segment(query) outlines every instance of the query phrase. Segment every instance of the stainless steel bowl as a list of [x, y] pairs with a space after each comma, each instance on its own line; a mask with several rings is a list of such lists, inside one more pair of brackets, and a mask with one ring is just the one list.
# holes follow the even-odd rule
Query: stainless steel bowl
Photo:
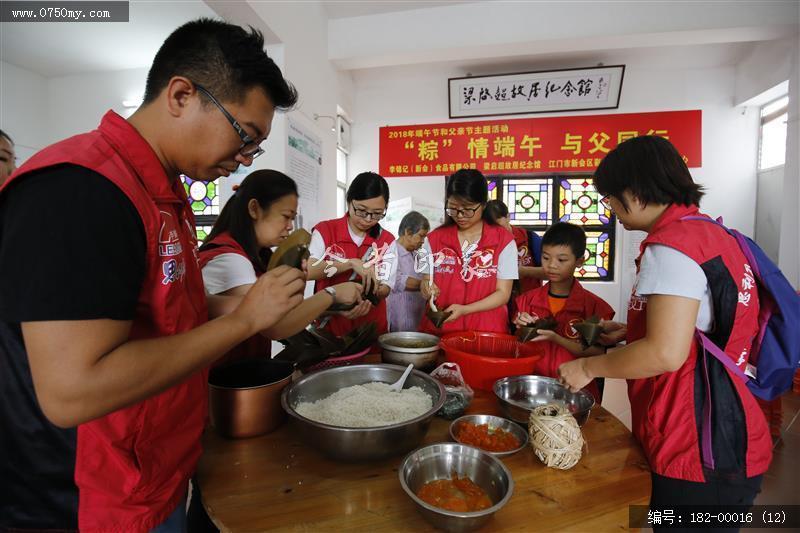
[[478, 425], [487, 424], [491, 430], [501, 429], [509, 432], [519, 440], [520, 444], [516, 449], [503, 452], [494, 452], [480, 448], [483, 451], [498, 457], [508, 456], [513, 454], [524, 448], [527, 445], [529, 438], [528, 432], [523, 429], [520, 425], [508, 419], [491, 415], [474, 414], [460, 417], [453, 421], [450, 426], [450, 435], [453, 440], [462, 444], [470, 445], [471, 444], [461, 442], [457, 436], [460, 427], [467, 423]]
[[[410, 453], [403, 461], [399, 470], [399, 480], [402, 487], [425, 519], [437, 528], [455, 532], [471, 531], [479, 528], [491, 519], [492, 515], [506, 504], [512, 496], [514, 483], [510, 472], [499, 459], [474, 447], [453, 443], [438, 443], [423, 447]], [[441, 479], [450, 479], [452, 472], [462, 477], [468, 477], [485, 491], [493, 504], [489, 509], [473, 512], [456, 512], [435, 507], [421, 500], [416, 494], [425, 483]]]
[[530, 413], [537, 406], [553, 403], [565, 405], [577, 421], [580, 427], [585, 423], [595, 402], [591, 394], [584, 390], [575, 393], [571, 392], [554, 378], [530, 375], [522, 375], [499, 379], [494, 384], [493, 389], [504, 415], [518, 423], [528, 425]]
[[281, 403], [286, 412], [295, 420], [302, 438], [310, 445], [325, 455], [334, 459], [350, 462], [376, 460], [405, 453], [419, 445], [427, 432], [432, 418], [444, 403], [446, 394], [443, 385], [425, 373], [414, 369], [409, 376], [403, 388], [418, 386], [431, 396], [433, 405], [429, 411], [415, 418], [399, 424], [366, 428], [347, 428], [320, 423], [301, 416], [294, 408], [301, 402], [309, 402], [322, 399], [345, 387], [373, 382], [393, 383], [401, 377], [406, 368], [395, 365], [381, 364], [364, 364], [329, 369], [309, 374], [294, 382], [283, 391]]
[[[378, 341], [382, 349], [382, 362], [406, 366], [412, 363], [416, 369], [421, 370], [431, 368], [435, 365], [439, 350], [439, 337], [429, 334], [417, 332], [391, 332], [380, 336]], [[424, 342], [430, 344], [429, 346], [415, 348], [402, 346], [403, 343]]]

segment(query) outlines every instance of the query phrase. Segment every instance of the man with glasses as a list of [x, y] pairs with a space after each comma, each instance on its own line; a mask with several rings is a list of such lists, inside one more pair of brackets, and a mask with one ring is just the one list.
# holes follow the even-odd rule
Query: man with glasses
[[[55, 144], [34, 155], [0, 190], [0, 384], [5, 396], [0, 405], [0, 529], [159, 531], [182, 530], [187, 486], [201, 452], [200, 439], [207, 414], [207, 366], [233, 346], [274, 323], [302, 301], [304, 273], [284, 266], [261, 277], [232, 313], [208, 322], [209, 308], [218, 303], [206, 297], [197, 261], [193, 216], [179, 175], [211, 181], [252, 163], [269, 133], [274, 111], [294, 106], [298, 95], [264, 51], [263, 35], [224, 22], [201, 19], [177, 28], [162, 45], [148, 74], [144, 104], [127, 120], [109, 110], [96, 130]], [[69, 226], [51, 216], [70, 209]]]

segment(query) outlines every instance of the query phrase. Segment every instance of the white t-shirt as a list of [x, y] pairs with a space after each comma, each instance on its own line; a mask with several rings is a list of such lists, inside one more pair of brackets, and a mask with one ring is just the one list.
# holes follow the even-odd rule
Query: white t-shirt
[[209, 261], [202, 270], [203, 281], [207, 292], [213, 295], [219, 294], [238, 286], [254, 284], [257, 279], [256, 272], [251, 263], [247, 258], [235, 253], [221, 254]]
[[[519, 278], [518, 261], [518, 250], [515, 242], [512, 240], [501, 252], [498, 258], [498, 262], [497, 279], [508, 280], [515, 280]], [[428, 258], [432, 255], [432, 250], [426, 238], [423, 249]], [[462, 256], [462, 259], [465, 263], [469, 261], [469, 257]], [[462, 249], [462, 253], [468, 251]], [[424, 275], [429, 272], [423, 272]]]
[[[317, 229], [312, 232], [312, 237], [309, 246], [310, 258], [321, 259], [324, 257], [327, 246], [321, 234]], [[356, 235], [348, 224], [348, 229], [350, 237], [357, 246], [361, 246], [366, 238], [366, 234], [362, 236]]]
[[655, 294], [685, 297], [701, 301], [696, 323], [696, 327], [704, 332], [708, 332], [713, 324], [713, 306], [709, 287], [706, 276], [700, 266], [688, 256], [673, 248], [665, 245], [653, 244], [647, 246], [641, 260], [638, 278], [634, 289], [637, 295], [644, 296]]

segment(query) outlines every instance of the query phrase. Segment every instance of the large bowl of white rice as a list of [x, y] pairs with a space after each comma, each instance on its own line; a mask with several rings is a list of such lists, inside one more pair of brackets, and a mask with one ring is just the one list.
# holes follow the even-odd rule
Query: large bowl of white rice
[[445, 387], [427, 374], [416, 370], [411, 372], [401, 392], [388, 391], [388, 384], [398, 381], [405, 369], [401, 366], [386, 364], [364, 364], [329, 369], [306, 375], [285, 388], [281, 398], [282, 406], [294, 421], [294, 428], [308, 444], [330, 458], [349, 462], [370, 461], [403, 454], [417, 447], [427, 432], [433, 417], [443, 404], [446, 396]]

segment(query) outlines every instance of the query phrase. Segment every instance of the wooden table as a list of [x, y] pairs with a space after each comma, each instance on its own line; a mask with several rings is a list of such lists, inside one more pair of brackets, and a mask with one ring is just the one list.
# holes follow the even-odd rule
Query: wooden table
[[[223, 531], [295, 530], [300, 531], [429, 531], [433, 528], [424, 520], [400, 486], [397, 472], [402, 456], [367, 464], [345, 464], [329, 460], [299, 440], [293, 432], [293, 423], [289, 422], [268, 435], [244, 440], [226, 440], [209, 429], [204, 438], [205, 452], [198, 465], [198, 478], [205, 507], [215, 524]], [[602, 408], [594, 408], [583, 430], [589, 449], [573, 469], [562, 471], [544, 467], [529, 447], [503, 460], [512, 473], [515, 484], [513, 496], [505, 507], [498, 511], [484, 529], [489, 531], [576, 530], [597, 532], [628, 529], [628, 505], [648, 503], [650, 488], [649, 468], [638, 444], [622, 423]], [[478, 392], [468, 412], [500, 414], [494, 395]], [[424, 443], [448, 441], [450, 422], [435, 416]]]

